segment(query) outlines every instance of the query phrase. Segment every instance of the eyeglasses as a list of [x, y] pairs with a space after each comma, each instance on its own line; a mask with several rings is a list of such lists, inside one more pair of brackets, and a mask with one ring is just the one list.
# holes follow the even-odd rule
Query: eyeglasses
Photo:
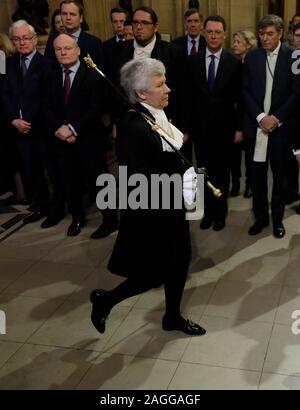
[[24, 42], [28, 42], [32, 40], [35, 36], [33, 35], [34, 36], [30, 36], [16, 37], [12, 37], [13, 42], [19, 42], [23, 41]]
[[132, 23], [132, 25], [136, 27], [140, 25], [142, 27], [143, 27], [155, 24], [153, 22], [145, 21], [144, 20], [140, 21], [133, 20]]
[[72, 50], [76, 47], [74, 46], [66, 46], [62, 47], [54, 47], [55, 52], [67, 51], [71, 51]]
[[221, 30], [206, 30], [206, 34], [209, 36], [215, 35], [218, 36], [222, 35], [225, 32]]

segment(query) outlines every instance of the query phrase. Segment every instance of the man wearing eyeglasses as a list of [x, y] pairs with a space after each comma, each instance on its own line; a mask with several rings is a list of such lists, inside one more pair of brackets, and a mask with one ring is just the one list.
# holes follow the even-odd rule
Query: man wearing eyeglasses
[[7, 59], [6, 76], [4, 77], [3, 94], [3, 106], [7, 117], [13, 129], [15, 135], [17, 148], [23, 161], [26, 176], [29, 187], [29, 196], [32, 202], [33, 213], [24, 219], [24, 223], [31, 223], [37, 221], [47, 214], [49, 203], [49, 194], [44, 170], [47, 169], [50, 178], [51, 176], [51, 164], [46, 140], [44, 137], [41, 108], [43, 83], [46, 81], [46, 66], [44, 57], [37, 50], [37, 36], [33, 27], [23, 20], [19, 20], [11, 25], [9, 32], [10, 36], [18, 53]]
[[[119, 43], [116, 52], [116, 57], [114, 63], [115, 69], [113, 75], [114, 82], [119, 85], [120, 70], [123, 65], [132, 59], [141, 59], [149, 57], [162, 61], [166, 68], [166, 75], [168, 85], [171, 89], [169, 104], [167, 111], [167, 115], [176, 123], [177, 118], [176, 107], [177, 91], [178, 75], [180, 71], [179, 65], [182, 63], [180, 47], [162, 40], [157, 35], [159, 26], [157, 14], [152, 8], [145, 6], [141, 6], [136, 9], [133, 14], [132, 21], [134, 40], [130, 40], [125, 42]], [[117, 119], [121, 117], [123, 112], [122, 104], [118, 103], [118, 111], [113, 113]]]
[[228, 209], [227, 197], [229, 188], [230, 177], [229, 168], [229, 160], [232, 143], [241, 139], [241, 127], [237, 114], [237, 107], [241, 73], [241, 62], [223, 48], [226, 37], [226, 23], [222, 16], [209, 16], [204, 23], [204, 29], [207, 46], [195, 54], [188, 57], [187, 66], [184, 98], [182, 98], [185, 104], [182, 110], [185, 117], [183, 121], [185, 130], [188, 134], [193, 136], [197, 166], [206, 168], [212, 183], [222, 191], [221, 198], [215, 198], [210, 190], [205, 191], [205, 203], [204, 216], [199, 227], [204, 230], [212, 227], [216, 231], [222, 230], [225, 226]]
[[258, 22], [258, 31], [262, 46], [252, 52], [247, 54], [244, 65], [243, 96], [245, 110], [244, 123], [244, 133], [250, 157], [252, 161], [251, 167], [253, 199], [253, 211], [256, 222], [249, 229], [249, 235], [256, 235], [269, 225], [268, 180], [267, 176], [269, 162], [272, 171], [273, 179], [273, 184], [271, 204], [271, 212], [274, 236], [279, 239], [285, 237], [285, 229], [282, 222], [284, 213], [287, 189], [287, 178], [288, 158], [290, 157], [289, 128], [291, 116], [296, 103], [295, 84], [295, 77], [292, 72], [292, 50], [281, 43], [284, 27], [282, 19], [275, 15], [267, 15]]

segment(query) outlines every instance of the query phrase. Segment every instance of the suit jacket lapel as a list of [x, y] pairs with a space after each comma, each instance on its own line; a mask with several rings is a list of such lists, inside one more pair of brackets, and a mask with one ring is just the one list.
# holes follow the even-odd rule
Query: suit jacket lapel
[[272, 103], [276, 97], [276, 93], [279, 88], [280, 90], [280, 73], [282, 73], [286, 72], [286, 69], [284, 51], [282, 50], [282, 46], [281, 44], [277, 58], [274, 74], [273, 82], [272, 97]]
[[220, 60], [219, 62], [217, 71], [214, 83], [212, 89], [217, 88], [218, 84], [222, 82], [224, 78], [226, 71], [227, 56], [226, 55], [224, 52], [224, 50], [222, 50], [222, 52], [220, 56]]
[[33, 57], [28, 68], [26, 76], [31, 76], [36, 70], [36, 68], [38, 64], [40, 59], [40, 55], [38, 51], [37, 51]]
[[13, 78], [17, 79], [18, 87], [19, 88], [20, 88], [23, 82], [23, 80], [21, 70], [21, 65], [19, 52], [12, 57], [14, 60], [14, 64], [15, 76], [14, 74]]
[[[201, 84], [205, 84], [208, 90], [207, 74], [206, 73], [206, 50], [199, 50], [201, 51], [194, 56], [192, 57], [198, 59], [199, 75], [199, 79]], [[197, 75], [196, 79], [198, 77]]]

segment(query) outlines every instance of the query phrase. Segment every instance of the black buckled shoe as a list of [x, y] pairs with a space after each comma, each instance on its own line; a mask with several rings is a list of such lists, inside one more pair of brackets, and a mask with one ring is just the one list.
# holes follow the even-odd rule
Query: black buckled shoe
[[110, 312], [109, 308], [105, 306], [104, 302], [104, 298], [105, 292], [103, 289], [96, 289], [91, 292], [90, 296], [90, 300], [92, 304], [91, 320], [94, 326], [99, 333], [104, 333], [105, 331], [105, 326], [106, 320]]
[[162, 326], [163, 330], [168, 331], [181, 331], [189, 335], [193, 335], [198, 336], [204, 335], [207, 331], [199, 325], [193, 322], [188, 319], [186, 320], [182, 317], [177, 320], [174, 322], [168, 322], [168, 321], [165, 316], [164, 316], [162, 320]]

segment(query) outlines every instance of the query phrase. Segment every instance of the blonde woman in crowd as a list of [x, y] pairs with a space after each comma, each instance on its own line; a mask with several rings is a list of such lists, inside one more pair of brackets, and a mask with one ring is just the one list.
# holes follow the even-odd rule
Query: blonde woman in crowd
[[[234, 33], [233, 36], [233, 51], [243, 62], [248, 51], [257, 47], [257, 40], [255, 36], [251, 31], [242, 30]], [[232, 184], [231, 195], [234, 197], [239, 195], [240, 188], [241, 166], [241, 157], [243, 145], [235, 143], [232, 150], [231, 169]], [[244, 196], [246, 198], [250, 198], [252, 195], [251, 184], [250, 165], [248, 159], [246, 155], [245, 161], [246, 165], [246, 180]]]

